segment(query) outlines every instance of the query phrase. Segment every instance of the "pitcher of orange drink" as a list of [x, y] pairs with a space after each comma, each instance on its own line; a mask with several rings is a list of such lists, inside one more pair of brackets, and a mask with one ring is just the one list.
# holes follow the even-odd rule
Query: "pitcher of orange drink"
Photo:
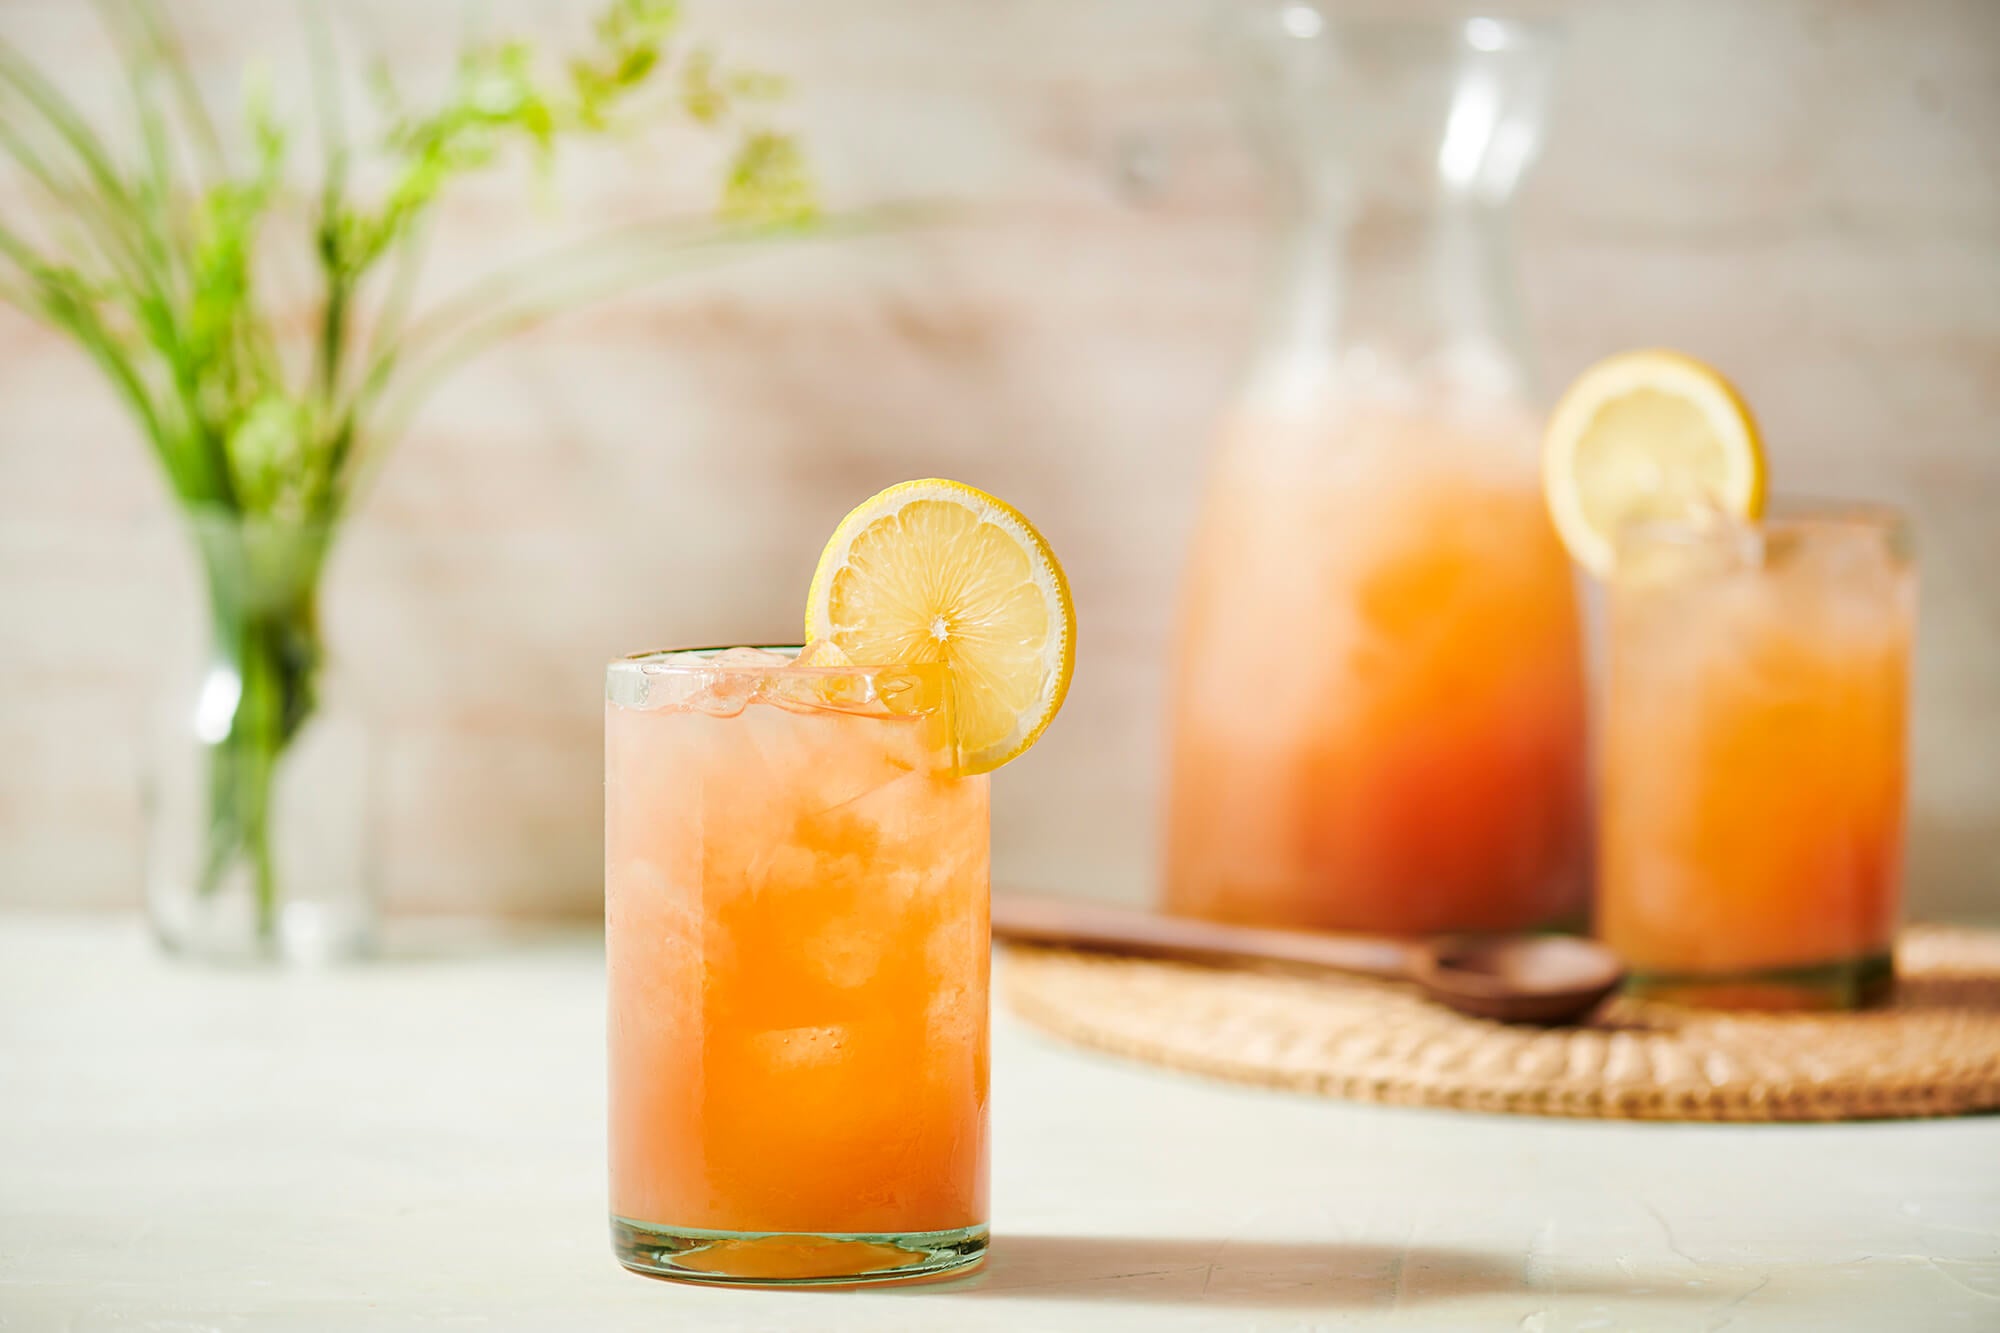
[[1545, 512], [1537, 481], [1538, 415], [1526, 360], [1507, 229], [1508, 202], [1537, 149], [1555, 39], [1545, 25], [1485, 18], [1334, 17], [1330, 7], [1292, 0], [1258, 0], [1228, 9], [1233, 60], [1284, 218], [1262, 332], [1221, 435], [1187, 570], [1173, 686], [1166, 889], [1171, 910], [1229, 921], [1391, 932], [1503, 929], [1579, 919], [1585, 899], [1584, 687], [1571, 571]]

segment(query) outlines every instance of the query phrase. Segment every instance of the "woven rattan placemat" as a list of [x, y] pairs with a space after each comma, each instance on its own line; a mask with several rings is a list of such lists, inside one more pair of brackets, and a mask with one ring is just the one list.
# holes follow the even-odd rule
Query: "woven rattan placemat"
[[1399, 987], [1362, 980], [1216, 968], [1019, 946], [1008, 947], [1001, 990], [1028, 1022], [1078, 1043], [1182, 1070], [1368, 1102], [1581, 1117], [1709, 1121], [1801, 1121], [1949, 1115], [2000, 1107], [2000, 931], [1921, 927], [1906, 931], [1897, 950], [1898, 988], [1891, 1005], [1862, 1013], [1789, 1015], [1701, 1011], [1619, 997], [1586, 1027], [1551, 1029], [1512, 1027], [1461, 1017]]

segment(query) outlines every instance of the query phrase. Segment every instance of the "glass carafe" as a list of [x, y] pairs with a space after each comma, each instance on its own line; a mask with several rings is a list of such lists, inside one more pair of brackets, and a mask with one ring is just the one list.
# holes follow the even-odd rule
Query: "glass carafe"
[[1571, 568], [1545, 514], [1536, 473], [1539, 427], [1514, 284], [1506, 211], [1538, 144], [1555, 39], [1543, 25], [1490, 18], [1346, 17], [1300, 0], [1256, 0], [1227, 9], [1232, 60], [1284, 213], [1264, 325], [1240, 391], [1223, 425], [1188, 568], [1172, 699], [1166, 902], [1175, 911], [1231, 921], [1405, 933], [1505, 929], [1579, 919], [1585, 899], [1584, 685]]

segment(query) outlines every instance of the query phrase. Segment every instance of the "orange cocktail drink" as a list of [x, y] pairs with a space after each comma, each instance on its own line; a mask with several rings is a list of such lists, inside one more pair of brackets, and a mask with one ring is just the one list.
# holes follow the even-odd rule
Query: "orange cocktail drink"
[[608, 672], [606, 798], [611, 1210], [618, 1257], [630, 1267], [676, 1276], [758, 1282], [861, 1280], [948, 1270], [976, 1259], [987, 1243], [988, 781], [956, 774], [944, 666], [799, 666], [785, 653], [732, 650], [658, 654], [613, 663]]
[[1167, 904], [1175, 911], [1236, 922], [1386, 932], [1510, 929], [1581, 918], [1586, 896], [1584, 689], [1571, 567], [1546, 514], [1534, 473], [1533, 419], [1500, 404], [1355, 402], [1293, 416], [1242, 416], [1227, 438], [1190, 559], [1173, 706], [1172, 775], [1167, 834]]
[[1646, 990], [1699, 1001], [1763, 1007], [1823, 1007], [1864, 1003], [1886, 992], [1901, 895], [1906, 773], [1906, 720], [1916, 579], [1902, 519], [1878, 508], [1785, 508], [1758, 524], [1722, 520], [1642, 523], [1624, 530], [1610, 587], [1608, 675], [1602, 727], [1598, 928]]

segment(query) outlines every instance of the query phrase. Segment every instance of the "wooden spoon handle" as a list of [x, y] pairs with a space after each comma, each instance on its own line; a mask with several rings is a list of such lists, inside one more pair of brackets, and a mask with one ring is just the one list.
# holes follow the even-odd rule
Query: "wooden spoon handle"
[[1206, 961], [1276, 961], [1399, 980], [1410, 975], [1414, 946], [1391, 938], [1255, 928], [1157, 914], [1080, 901], [1000, 891], [992, 899], [992, 933], [1001, 940]]

